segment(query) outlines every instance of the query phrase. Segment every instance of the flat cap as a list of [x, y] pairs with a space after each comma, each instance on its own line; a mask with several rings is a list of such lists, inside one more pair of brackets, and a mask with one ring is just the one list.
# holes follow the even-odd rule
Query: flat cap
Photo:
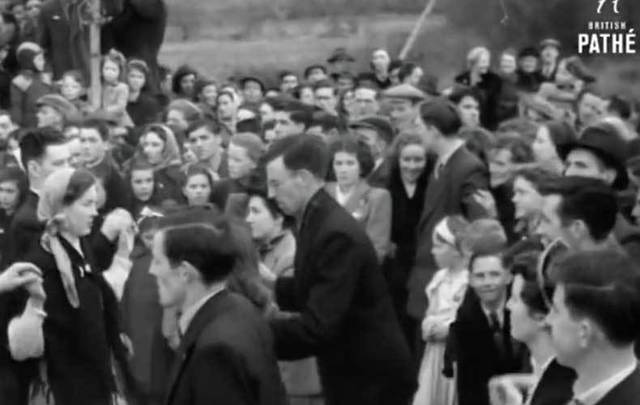
[[394, 131], [389, 119], [383, 116], [370, 116], [350, 123], [349, 128], [353, 129], [362, 128], [366, 128], [371, 129], [377, 131], [378, 135], [388, 143], [390, 143], [393, 139]]
[[37, 107], [46, 106], [51, 107], [57, 111], [63, 116], [65, 120], [70, 121], [78, 120], [80, 117], [80, 113], [76, 106], [62, 96], [58, 94], [48, 94], [39, 98], [36, 103]]
[[561, 47], [561, 42], [554, 38], [546, 38], [540, 42], [540, 48], [542, 49], [549, 46], [556, 47], [554, 48], [560, 49]]
[[439, 130], [444, 135], [452, 135], [457, 134], [461, 127], [462, 123], [455, 106], [451, 102], [443, 100], [434, 100], [422, 105], [420, 111], [420, 115], [425, 124], [431, 125]]
[[425, 93], [413, 86], [409, 84], [399, 84], [401, 85], [394, 86], [382, 92], [382, 97], [389, 99], [394, 99], [409, 100], [413, 102], [419, 102], [423, 101], [427, 98]]

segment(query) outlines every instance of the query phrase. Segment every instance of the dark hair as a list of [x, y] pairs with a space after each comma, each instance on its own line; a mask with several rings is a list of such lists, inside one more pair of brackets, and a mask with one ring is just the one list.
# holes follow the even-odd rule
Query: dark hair
[[532, 184], [535, 189], [538, 190], [543, 187], [550, 182], [558, 180], [561, 176], [541, 166], [535, 166], [531, 167], [527, 167], [519, 170], [514, 174], [514, 179], [520, 177]]
[[48, 127], [42, 128], [35, 128], [25, 131], [20, 141], [21, 159], [22, 165], [28, 173], [28, 162], [35, 160], [39, 160], [45, 155], [47, 147], [51, 145], [61, 145], [67, 142], [67, 141], [61, 131]]
[[289, 116], [292, 122], [304, 125], [304, 129], [306, 130], [312, 125], [313, 119], [313, 115], [311, 111], [307, 110], [299, 110], [289, 111], [283, 110], [289, 113]]
[[631, 117], [633, 109], [632, 104], [628, 99], [622, 96], [618, 95], [614, 95], [609, 98], [609, 103], [607, 108], [609, 112], [614, 112], [618, 114], [623, 120], [627, 120]]
[[238, 253], [229, 228], [229, 223], [220, 219], [216, 225], [192, 223], [170, 227], [162, 231], [164, 236], [163, 240], [165, 253], [173, 267], [183, 262], [187, 262], [197, 269], [206, 284], [210, 284], [225, 279], [233, 270]]
[[209, 119], [204, 118], [196, 120], [190, 123], [186, 130], [187, 139], [191, 133], [196, 131], [202, 128], [205, 128], [213, 134], [216, 135], [220, 134], [222, 130], [220, 125], [216, 121]]
[[534, 161], [534, 158], [531, 145], [519, 136], [506, 133], [497, 135], [494, 143], [491, 148], [495, 151], [502, 150], [508, 150], [511, 154], [511, 159], [513, 163], [530, 163]]
[[398, 79], [402, 82], [403, 82], [405, 78], [411, 75], [415, 69], [420, 67], [416, 63], [410, 62], [404, 62], [399, 68], [398, 75]]
[[554, 121], [549, 121], [542, 124], [548, 130], [551, 141], [552, 141], [559, 156], [563, 155], [560, 151], [563, 147], [576, 141], [577, 139], [577, 135], [573, 127], [567, 122], [563, 120], [552, 120]]
[[448, 97], [451, 102], [457, 105], [466, 97], [470, 97], [476, 100], [480, 106], [483, 102], [483, 97], [481, 93], [476, 88], [467, 86], [460, 86], [455, 88], [453, 92]]
[[552, 280], [559, 284], [563, 285], [565, 293], [565, 303], [571, 313], [575, 316], [583, 316], [591, 319], [601, 327], [607, 339], [617, 346], [631, 344], [636, 340], [640, 329], [640, 270], [628, 255], [616, 249], [601, 251], [586, 251], [570, 254], [553, 264], [550, 273]]
[[552, 195], [559, 195], [562, 199], [557, 211], [563, 225], [567, 226], [570, 221], [577, 220], [583, 221], [587, 227], [590, 235], [594, 240], [599, 241], [606, 239], [614, 228], [617, 218], [618, 207], [616, 197], [613, 189], [600, 180], [578, 176], [566, 176], [540, 186], [539, 193], [545, 196]]
[[107, 141], [109, 138], [109, 129], [105, 121], [100, 119], [94, 118], [90, 118], [85, 120], [78, 126], [79, 130], [86, 129], [92, 129], [98, 132], [100, 136], [103, 141]]
[[288, 136], [277, 140], [270, 147], [265, 157], [265, 162], [270, 162], [282, 156], [285, 167], [290, 170], [307, 170], [319, 179], [325, 179], [329, 167], [330, 157], [328, 148], [324, 141], [319, 137], [305, 134]]
[[[539, 250], [529, 250], [514, 257], [513, 262], [510, 268], [513, 275], [520, 275], [523, 280], [523, 285], [520, 294], [520, 298], [528, 308], [530, 313], [547, 314], [551, 308], [548, 308], [544, 297], [553, 297], [554, 283], [547, 278], [545, 280], [544, 285], [540, 285], [537, 272], [538, 261], [541, 253]], [[541, 289], [544, 288], [544, 296]]]
[[194, 164], [189, 166], [188, 167], [184, 177], [182, 186], [185, 187], [191, 177], [198, 175], [204, 175], [209, 183], [210, 186], [213, 190], [214, 180], [211, 173], [207, 168], [200, 164]]
[[452, 103], [440, 100], [434, 100], [423, 104], [420, 108], [420, 115], [424, 123], [428, 126], [433, 126], [445, 137], [449, 137], [458, 136], [459, 131], [462, 126], [462, 123], [456, 108]]
[[336, 95], [337, 93], [337, 89], [333, 83], [329, 80], [328, 79], [326, 80], [322, 80], [318, 82], [313, 86], [313, 90], [316, 91], [321, 88], [328, 88], [332, 89], [333, 94]]
[[487, 152], [495, 142], [495, 135], [491, 132], [479, 126], [475, 127], [469, 127], [465, 126], [460, 129], [459, 134], [460, 137], [465, 140], [465, 144], [466, 148], [480, 159], [488, 167], [488, 161]]
[[9, 182], [14, 182], [18, 190], [18, 195], [16, 207], [20, 206], [25, 197], [28, 190], [28, 180], [26, 175], [24, 171], [18, 167], [10, 167], [12, 166], [0, 169], [0, 183]]
[[475, 262], [480, 258], [489, 257], [496, 257], [500, 259], [501, 263], [503, 263], [503, 251], [501, 250], [490, 251], [486, 250], [488, 251], [478, 252], [479, 253], [473, 252], [470, 257], [468, 267], [470, 273], [473, 273], [474, 267]]
[[69, 206], [82, 197], [92, 186], [96, 184], [96, 179], [90, 171], [81, 168], [75, 170], [71, 176], [62, 201], [64, 206]]
[[183, 77], [190, 75], [194, 75], [197, 80], [198, 76], [198, 72], [193, 68], [188, 65], [181, 65], [176, 71], [173, 76], [172, 81], [172, 92], [175, 94], [182, 95], [181, 81]]
[[275, 200], [269, 197], [267, 191], [257, 188], [249, 188], [248, 193], [249, 199], [255, 197], [261, 199], [272, 217], [277, 218], [279, 217], [283, 219], [282, 225], [283, 229], [290, 228], [294, 223], [294, 218], [287, 215], [282, 211]]
[[345, 135], [336, 140], [330, 145], [331, 165], [333, 165], [333, 160], [335, 159], [335, 155], [339, 152], [344, 152], [355, 155], [360, 167], [360, 171], [359, 178], [366, 178], [372, 171], [375, 165], [375, 163], [369, 146], [359, 138], [352, 135]]
[[332, 115], [322, 111], [313, 114], [313, 120], [310, 126], [320, 126], [323, 132], [328, 132], [332, 130], [336, 130], [340, 133], [346, 132], [347, 128], [346, 123], [344, 119], [338, 116]]

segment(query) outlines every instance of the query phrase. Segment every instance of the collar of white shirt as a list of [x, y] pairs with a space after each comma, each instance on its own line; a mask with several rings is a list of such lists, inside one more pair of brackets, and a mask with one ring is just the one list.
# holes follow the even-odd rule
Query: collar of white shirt
[[179, 325], [180, 331], [184, 336], [191, 322], [197, 313], [205, 304], [209, 299], [221, 292], [225, 289], [227, 283], [217, 283], [212, 286], [209, 293], [203, 297], [194, 304], [185, 310], [183, 312], [179, 320]]
[[635, 370], [638, 365], [636, 360], [634, 358], [634, 361], [620, 369], [620, 370], [608, 378], [593, 386], [587, 390], [574, 396], [574, 399], [583, 405], [595, 405], [613, 389], [635, 371]]
[[487, 318], [488, 319], [490, 319], [490, 315], [492, 311], [496, 313], [501, 326], [505, 325], [504, 324], [504, 312], [506, 304], [506, 299], [504, 299], [496, 309], [492, 310], [486, 307], [481, 303], [481, 307]]

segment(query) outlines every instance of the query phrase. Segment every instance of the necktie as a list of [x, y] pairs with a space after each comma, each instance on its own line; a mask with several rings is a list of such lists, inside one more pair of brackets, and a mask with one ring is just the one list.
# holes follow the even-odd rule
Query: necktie
[[506, 354], [504, 338], [502, 328], [496, 311], [491, 311], [489, 314], [489, 318], [490, 328], [492, 332], [494, 342], [499, 355], [501, 360], [504, 360]]

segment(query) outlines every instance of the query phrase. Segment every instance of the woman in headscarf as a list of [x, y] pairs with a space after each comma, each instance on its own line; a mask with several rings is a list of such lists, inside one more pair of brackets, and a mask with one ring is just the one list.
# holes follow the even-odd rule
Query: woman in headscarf
[[156, 183], [158, 200], [161, 205], [169, 204], [172, 205], [185, 203], [185, 199], [182, 191], [182, 184], [184, 184], [184, 175], [181, 169], [182, 164], [179, 147], [173, 132], [170, 128], [162, 124], [150, 124], [143, 130], [136, 153], [134, 155], [131, 167], [136, 163], [141, 161], [147, 163], [153, 167]]
[[8, 346], [14, 360], [38, 359], [39, 367], [33, 367], [30, 377], [32, 395], [44, 404], [69, 404], [112, 405], [123, 395], [131, 380], [127, 368], [127, 349], [120, 334], [117, 299], [95, 263], [90, 243], [88, 239], [97, 210], [98, 198], [95, 179], [91, 173], [83, 169], [60, 169], [49, 176], [42, 190], [37, 210], [38, 218], [46, 224], [40, 245], [27, 256], [25, 261], [32, 263], [41, 270], [43, 281], [41, 294], [30, 294], [30, 298], [22, 300], [22, 311], [8, 323]]

